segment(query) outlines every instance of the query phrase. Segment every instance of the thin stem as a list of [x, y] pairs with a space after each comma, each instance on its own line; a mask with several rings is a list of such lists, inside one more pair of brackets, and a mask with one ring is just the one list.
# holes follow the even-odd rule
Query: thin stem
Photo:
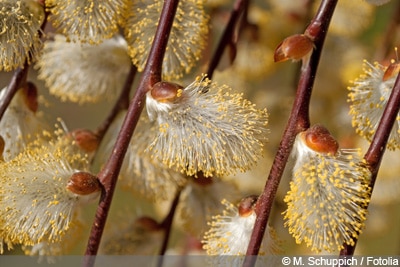
[[131, 89], [135, 76], [137, 72], [137, 68], [132, 64], [124, 85], [119, 97], [116, 102], [113, 108], [108, 116], [104, 121], [98, 128], [95, 133], [99, 139], [100, 143], [104, 136], [112, 122], [113, 122], [115, 118], [121, 110], [125, 110], [128, 109], [129, 105], [129, 97]]
[[235, 33], [235, 27], [237, 25], [242, 14], [246, 9], [249, 0], [237, 0], [234, 5], [234, 7], [231, 13], [230, 18], [218, 44], [216, 51], [213, 55], [207, 71], [207, 76], [211, 79], [215, 70], [217, 67], [224, 53], [226, 46], [232, 45], [234, 33]]
[[174, 199], [172, 203], [168, 214], [164, 220], [161, 224], [162, 227], [164, 231], [164, 237], [162, 245], [160, 251], [159, 255], [160, 255], [157, 266], [162, 267], [163, 263], [163, 259], [168, 246], [169, 239], [171, 232], [173, 220], [179, 201], [182, 189], [183, 188], [178, 188]]
[[400, 27], [400, 4], [399, 0], [396, 4], [395, 9], [388, 25], [379, 46], [376, 50], [374, 58], [379, 61], [385, 59], [389, 56], [391, 51], [393, 51], [394, 45], [395, 40], [398, 35], [396, 33]]
[[[255, 209], [257, 216], [247, 251], [246, 256], [258, 255], [259, 251], [276, 193], [296, 136], [300, 132], [305, 130], [310, 126], [309, 115], [309, 105], [317, 69], [323, 45], [333, 13], [338, 0], [323, 0], [316, 15], [304, 32], [314, 40], [315, 48], [306, 66], [302, 67], [296, 95], [291, 114], [273, 163], [263, 192], [259, 198]], [[246, 257], [243, 266], [249, 267], [254, 265], [256, 257]]]
[[[85, 255], [96, 255], [98, 250], [106, 221], [113, 196], [117, 180], [127, 148], [144, 106], [146, 93], [150, 90], [155, 83], [161, 81], [161, 77], [162, 63], [178, 4], [180, 0], [166, 0], [164, 3], [157, 29], [155, 36], [146, 64], [145, 68], [137, 89], [128, 109], [126, 116], [114, 146], [113, 151], [105, 165], [98, 175], [100, 181], [104, 187], [96, 213], [94, 222], [91, 231], [86, 250]], [[84, 266], [93, 266], [95, 261], [95, 257], [84, 257]]]
[[[305, 2], [304, 1], [305, 10], [307, 10], [306, 14], [301, 18], [301, 22], [303, 25], [307, 25], [308, 22], [312, 19], [313, 11], [313, 7], [315, 0], [309, 0]], [[301, 73], [300, 68], [303, 66], [299, 64], [298, 63], [295, 74], [293, 78], [293, 83], [294, 85], [298, 84], [300, 77]], [[296, 87], [295, 85], [294, 88]], [[306, 28], [307, 30], [307, 27]]]
[[24, 67], [22, 68], [18, 68], [14, 73], [9, 84], [5, 90], [6, 90], [4, 95], [5, 96], [1, 98], [0, 103], [0, 120], [1, 120], [5, 112], [19, 88], [21, 88], [27, 82], [27, 78], [29, 67], [28, 60], [25, 60]]
[[[370, 145], [369, 148], [364, 157], [368, 165], [367, 165], [372, 174], [370, 184], [371, 189], [371, 193], [372, 193], [383, 156], [385, 152], [387, 143], [389, 139], [393, 126], [399, 113], [400, 107], [400, 73], [399, 73], [381, 119], [378, 126]], [[354, 246], [349, 245], [345, 244], [343, 249], [340, 251], [340, 255], [353, 255], [354, 253], [357, 242], [356, 239]]]
[[388, 140], [394, 124], [398, 115], [400, 106], [400, 74], [398, 74], [397, 78], [381, 119], [375, 134], [372, 140], [368, 150], [364, 157], [367, 162], [373, 177], [371, 180], [371, 185], [374, 186], [376, 180], [376, 176], [379, 170], [380, 165], [383, 155], [385, 151]]

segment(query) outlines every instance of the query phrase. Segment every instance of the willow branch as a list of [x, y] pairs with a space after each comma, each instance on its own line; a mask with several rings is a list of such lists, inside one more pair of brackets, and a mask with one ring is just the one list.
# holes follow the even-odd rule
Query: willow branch
[[[315, 0], [306, 0], [308, 1], [304, 2], [305, 8], [307, 11], [301, 19], [301, 24], [306, 25], [313, 17], [313, 6], [315, 2]], [[300, 78], [301, 73], [300, 68], [303, 66], [299, 65], [297, 69], [293, 78], [294, 89], [296, 87], [296, 83], [297, 85]], [[307, 27], [306, 28], [307, 30]]]
[[394, 124], [398, 115], [400, 106], [400, 74], [398, 74], [397, 78], [382, 117], [379, 124], [375, 134], [372, 140], [368, 150], [364, 157], [368, 164], [370, 170], [372, 174], [371, 185], [374, 186], [376, 179], [377, 174], [379, 170], [380, 165], [391, 132]]
[[234, 7], [232, 11], [227, 25], [223, 33], [216, 49], [213, 55], [207, 71], [207, 76], [211, 79], [215, 70], [217, 67], [224, 53], [226, 46], [231, 45], [235, 31], [235, 28], [240, 20], [241, 15], [244, 13], [248, 4], [249, 0], [237, 0], [234, 5]]
[[165, 255], [165, 253], [167, 249], [172, 227], [173, 219], [175, 215], [176, 209], [178, 205], [182, 189], [183, 188], [178, 188], [174, 199], [172, 203], [168, 214], [161, 224], [162, 227], [164, 231], [164, 237], [162, 245], [159, 254], [160, 255], [157, 267], [161, 267], [163, 264], [163, 258], [165, 258], [161, 256]]
[[376, 50], [374, 57], [378, 61], [386, 59], [389, 56], [395, 45], [394, 43], [396, 38], [399, 36], [395, 33], [400, 29], [400, 2], [398, 1], [397, 3], [393, 3], [395, 11], [394, 9], [392, 16], [383, 36], [379, 46]]
[[102, 124], [98, 128], [95, 133], [99, 139], [101, 141], [108, 129], [111, 124], [120, 111], [128, 109], [129, 105], [129, 97], [131, 89], [135, 76], [137, 72], [137, 68], [132, 64], [129, 72], [124, 84], [124, 86], [114, 106], [109, 114]]
[[[383, 156], [385, 152], [387, 143], [389, 139], [393, 126], [399, 113], [400, 107], [400, 73], [399, 73], [388, 101], [383, 114], [368, 150], [365, 155], [364, 158], [371, 173], [371, 182], [370, 180], [371, 193], [372, 193]], [[354, 246], [349, 245], [345, 244], [343, 249], [340, 251], [340, 255], [353, 255], [354, 253], [357, 242], [356, 239]]]
[[[333, 13], [338, 0], [323, 0], [316, 15], [304, 33], [314, 40], [315, 48], [306, 66], [302, 68], [297, 90], [296, 96], [290, 116], [279, 147], [273, 163], [263, 192], [259, 198], [256, 206], [256, 210], [257, 217], [247, 251], [246, 255], [249, 256], [258, 254], [276, 193], [296, 136], [300, 132], [305, 130], [310, 126], [309, 115], [309, 108], [310, 100], [315, 78], [323, 45]], [[254, 265], [256, 257], [246, 257], [243, 266], [249, 267]]]
[[[113, 151], [105, 165], [98, 175], [100, 181], [104, 187], [96, 213], [94, 222], [91, 231], [86, 250], [85, 255], [96, 255], [98, 250], [114, 192], [117, 180], [127, 148], [144, 106], [146, 93], [150, 90], [155, 83], [161, 81], [161, 76], [162, 64], [169, 36], [179, 1], [177, 0], [166, 0], [164, 3], [157, 29], [155, 36], [146, 64], [145, 68], [137, 89], [130, 104], [125, 118], [114, 146]], [[84, 266], [93, 266], [95, 261], [95, 257], [85, 257], [84, 262]]]
[[14, 96], [18, 90], [20, 88], [26, 83], [29, 67], [28, 60], [25, 60], [24, 67], [22, 68], [18, 68], [14, 73], [12, 77], [10, 82], [5, 90], [4, 97], [1, 98], [0, 103], [0, 121], [12, 100]]

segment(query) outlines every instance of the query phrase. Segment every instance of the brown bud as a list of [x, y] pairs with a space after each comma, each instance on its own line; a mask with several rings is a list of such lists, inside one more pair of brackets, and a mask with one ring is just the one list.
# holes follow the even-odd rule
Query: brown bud
[[400, 62], [392, 62], [388, 67], [384, 73], [382, 80], [383, 82], [391, 78], [396, 75], [400, 72]]
[[325, 153], [329, 154], [334, 155], [336, 154], [339, 148], [338, 142], [335, 139], [325, 127], [321, 125], [314, 125], [306, 131], [302, 133], [302, 137], [308, 147], [317, 152], [321, 153]]
[[99, 139], [97, 135], [91, 131], [90, 130], [82, 129], [73, 130], [70, 134], [75, 141], [79, 148], [83, 150], [83, 151], [87, 153], [94, 152], [97, 148], [99, 144]]
[[30, 110], [35, 113], [37, 112], [38, 108], [38, 92], [37, 88], [32, 82], [28, 82], [25, 87], [22, 88], [22, 92], [24, 96], [24, 99], [25, 103]]
[[183, 87], [177, 84], [168, 82], [159, 82], [155, 84], [151, 90], [151, 96], [156, 100], [159, 102], [168, 103], [172, 103], [181, 96], [183, 89]]
[[239, 204], [238, 210], [239, 212], [239, 216], [244, 217], [250, 216], [254, 211], [255, 206], [256, 202], [257, 204], [258, 196], [252, 195], [242, 199]]
[[162, 229], [162, 227], [157, 221], [150, 217], [144, 216], [145, 217], [141, 217], [135, 220], [135, 226], [139, 227], [142, 229], [149, 231], [157, 231]]
[[88, 195], [101, 190], [101, 185], [97, 177], [89, 173], [85, 172], [75, 172], [70, 178], [67, 184], [66, 188], [73, 193], [80, 195]]
[[301, 34], [296, 34], [291, 36], [290, 36], [283, 40], [278, 46], [275, 51], [274, 56], [274, 62], [280, 62], [285, 61], [290, 59], [294, 61], [297, 61], [302, 59], [309, 55], [312, 51], [314, 47], [314, 43], [307, 35]]

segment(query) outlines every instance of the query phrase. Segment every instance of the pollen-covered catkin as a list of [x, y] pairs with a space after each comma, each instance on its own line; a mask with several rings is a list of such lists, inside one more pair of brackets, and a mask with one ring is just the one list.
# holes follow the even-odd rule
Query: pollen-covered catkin
[[[364, 72], [359, 78], [354, 81], [352, 85], [348, 87], [349, 92], [348, 101], [351, 103], [350, 108], [350, 114], [352, 117], [352, 124], [358, 134], [366, 139], [366, 140], [371, 141], [375, 133], [393, 88], [399, 70], [395, 68], [389, 74], [388, 69], [389, 68], [377, 63], [372, 64], [364, 60]], [[400, 148], [400, 116], [397, 116], [386, 147], [390, 150], [394, 150]]]
[[19, 67], [23, 67], [25, 60], [30, 63], [30, 62], [35, 61], [39, 53], [41, 42], [39, 36], [40, 28], [44, 18], [44, 7], [35, 0], [0, 0], [0, 71], [11, 71]]
[[293, 177], [290, 183], [290, 190], [284, 199], [288, 206], [284, 213], [285, 225], [298, 243], [304, 243], [315, 252], [327, 251], [332, 252], [342, 249], [344, 244], [353, 245], [364, 227], [370, 195], [369, 183], [371, 174], [365, 163], [361, 158], [358, 150], [339, 149], [337, 143], [326, 129], [319, 125], [317, 125], [297, 135], [292, 154], [295, 158], [295, 165], [293, 169]]
[[101, 1], [91, 0], [67, 0], [63, 1], [53, 0], [47, 0], [45, 2], [51, 13], [50, 20], [57, 31], [65, 36], [70, 40], [83, 43], [98, 44], [118, 33], [119, 29], [119, 25], [123, 25], [123, 19], [126, 15], [128, 0], [105, 0]]
[[[222, 203], [226, 206], [222, 214], [213, 217], [210, 223], [210, 230], [204, 234], [203, 247], [209, 256], [220, 256], [210, 258], [214, 266], [241, 266], [244, 259], [243, 257], [223, 257], [226, 256], [242, 256], [246, 255], [247, 248], [250, 241], [251, 236], [256, 218], [256, 214], [254, 208], [257, 198], [254, 196], [250, 196], [241, 200], [238, 207], [224, 199]], [[280, 243], [276, 236], [275, 231], [269, 226], [264, 234], [259, 253], [260, 256], [267, 255], [275, 255], [281, 252]], [[266, 266], [262, 258], [259, 266]]]
[[[208, 33], [208, 17], [205, 12], [204, 7], [205, 0], [187, 0], [179, 2], [169, 38], [163, 62], [162, 73], [164, 79], [178, 79], [191, 70], [195, 64], [201, 58], [201, 53], [206, 46], [206, 40]], [[129, 53], [132, 58], [133, 62], [139, 71], [143, 71], [154, 37], [157, 27], [162, 8], [163, 1], [145, 0], [135, 1], [130, 10], [125, 28], [125, 34], [129, 47]]]
[[[43, 242], [48, 243], [57, 243], [62, 241], [64, 236], [73, 225], [76, 220], [76, 213], [80, 205], [94, 198], [100, 190], [100, 186], [93, 175], [84, 172], [78, 173], [70, 164], [71, 154], [66, 158], [65, 151], [60, 147], [55, 147], [41, 139], [32, 143], [20, 154], [10, 161], [0, 165], [0, 239], [10, 247], [14, 244], [20, 244], [26, 246], [33, 246]], [[76, 154], [77, 160], [82, 156]]]
[[104, 99], [111, 100], [115, 99], [123, 87], [126, 76], [127, 77], [131, 64], [129, 56], [127, 52], [127, 45], [124, 39], [118, 35], [104, 41], [100, 44], [96, 45], [75, 43], [70, 41], [64, 36], [58, 34], [54, 36], [54, 40], [48, 40], [44, 43], [43, 52], [36, 65], [39, 73], [38, 78], [44, 81], [51, 94], [57, 96], [63, 101], [71, 101], [81, 104], [93, 102], [97, 102]]
[[[263, 147], [267, 139], [267, 129], [268, 115], [266, 110], [259, 110], [249, 101], [243, 98], [242, 94], [234, 93], [227, 85], [219, 86], [204, 77], [198, 77], [194, 82], [182, 89], [177, 85], [164, 82], [164, 87], [157, 85], [147, 94], [146, 106], [149, 118], [157, 122], [159, 130], [154, 140], [147, 149], [153, 156], [168, 167], [181, 172], [189, 176], [195, 175], [201, 171], [207, 177], [215, 175], [222, 176], [234, 173], [239, 170], [245, 171], [255, 164], [262, 153]], [[168, 100], [153, 96], [159, 95], [152, 90], [163, 90], [168, 85], [168, 89], [175, 91], [176, 97], [172, 98], [168, 96]]]

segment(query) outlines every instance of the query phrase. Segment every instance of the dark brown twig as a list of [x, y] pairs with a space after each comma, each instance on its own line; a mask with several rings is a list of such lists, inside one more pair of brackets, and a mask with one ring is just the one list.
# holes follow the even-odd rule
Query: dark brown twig
[[257, 218], [254, 226], [253, 231], [246, 255], [250, 257], [245, 258], [243, 266], [249, 267], [254, 265], [255, 261], [259, 251], [276, 193], [284, 170], [294, 142], [296, 135], [310, 126], [309, 115], [309, 107], [312, 90], [321, 53], [323, 45], [333, 13], [338, 0], [323, 0], [316, 15], [304, 33], [314, 40], [315, 48], [307, 65], [302, 68], [296, 95], [291, 114], [273, 163], [263, 192], [260, 196], [256, 208]]
[[[153, 85], [161, 80], [161, 76], [162, 64], [169, 36], [172, 26], [179, 1], [177, 0], [166, 0], [164, 3], [154, 40], [149, 54], [145, 68], [142, 75], [137, 89], [128, 109], [127, 113], [114, 146], [113, 151], [105, 165], [98, 175], [100, 181], [104, 187], [96, 213], [94, 222], [91, 231], [86, 250], [85, 255], [90, 256], [96, 255], [99, 247], [105, 224], [111, 204], [117, 180], [127, 148], [144, 106], [146, 93], [151, 89]], [[95, 257], [84, 257], [84, 266], [93, 266], [95, 261]]]
[[[312, 19], [313, 13], [313, 8], [312, 8], [315, 1], [316, 0], [309, 0], [304, 3], [304, 4], [307, 11], [301, 19], [301, 23], [306, 26], [308, 22]], [[297, 85], [300, 78], [301, 73], [300, 69], [302, 66], [303, 65], [299, 64], [294, 75], [293, 80], [294, 88], [296, 88], [296, 84]]]
[[137, 70], [137, 68], [133, 65], [131, 65], [131, 67], [127, 77], [123, 88], [115, 104], [107, 118], [104, 121], [98, 128], [95, 133], [99, 139], [100, 143], [104, 135], [115, 118], [121, 110], [125, 110], [128, 109], [129, 105], [129, 97], [131, 89]]
[[[371, 182], [370, 180], [371, 193], [372, 193], [383, 156], [385, 152], [387, 143], [394, 124], [399, 113], [400, 107], [400, 73], [399, 73], [390, 96], [379, 124], [368, 150], [364, 157], [368, 165], [367, 165], [371, 173]], [[354, 253], [357, 242], [355, 239], [355, 243], [353, 246], [345, 244], [343, 249], [340, 251], [340, 255], [353, 255]]]
[[377, 48], [375, 53], [374, 58], [379, 61], [387, 59], [390, 55], [391, 51], [392, 52], [395, 45], [394, 42], [397, 36], [398, 37], [395, 32], [398, 32], [400, 28], [400, 2], [398, 1], [394, 4], [395, 0], [393, 3], [394, 7], [393, 13], [389, 23], [382, 38], [382, 40]]
[[234, 35], [235, 31], [235, 27], [238, 25], [241, 16], [246, 9], [246, 7], [248, 4], [249, 0], [237, 0], [235, 3], [228, 22], [219, 42], [216, 50], [213, 55], [207, 71], [207, 76], [211, 79], [215, 70], [217, 67], [224, 53], [225, 48], [229, 45], [232, 45]]
[[178, 206], [182, 188], [178, 188], [174, 199], [170, 207], [169, 212], [166, 217], [161, 224], [162, 227], [164, 231], [164, 237], [162, 245], [160, 250], [159, 255], [160, 256], [157, 264], [158, 267], [162, 267], [163, 263], [164, 256], [168, 246], [169, 239], [171, 232], [173, 220], [176, 210], [177, 206]]
[[27, 82], [27, 78], [29, 67], [28, 60], [25, 60], [24, 67], [22, 68], [18, 68], [14, 73], [9, 84], [5, 90], [6, 90], [3, 98], [1, 99], [0, 104], [0, 120], [1, 120], [5, 112], [19, 88], [21, 88]]

